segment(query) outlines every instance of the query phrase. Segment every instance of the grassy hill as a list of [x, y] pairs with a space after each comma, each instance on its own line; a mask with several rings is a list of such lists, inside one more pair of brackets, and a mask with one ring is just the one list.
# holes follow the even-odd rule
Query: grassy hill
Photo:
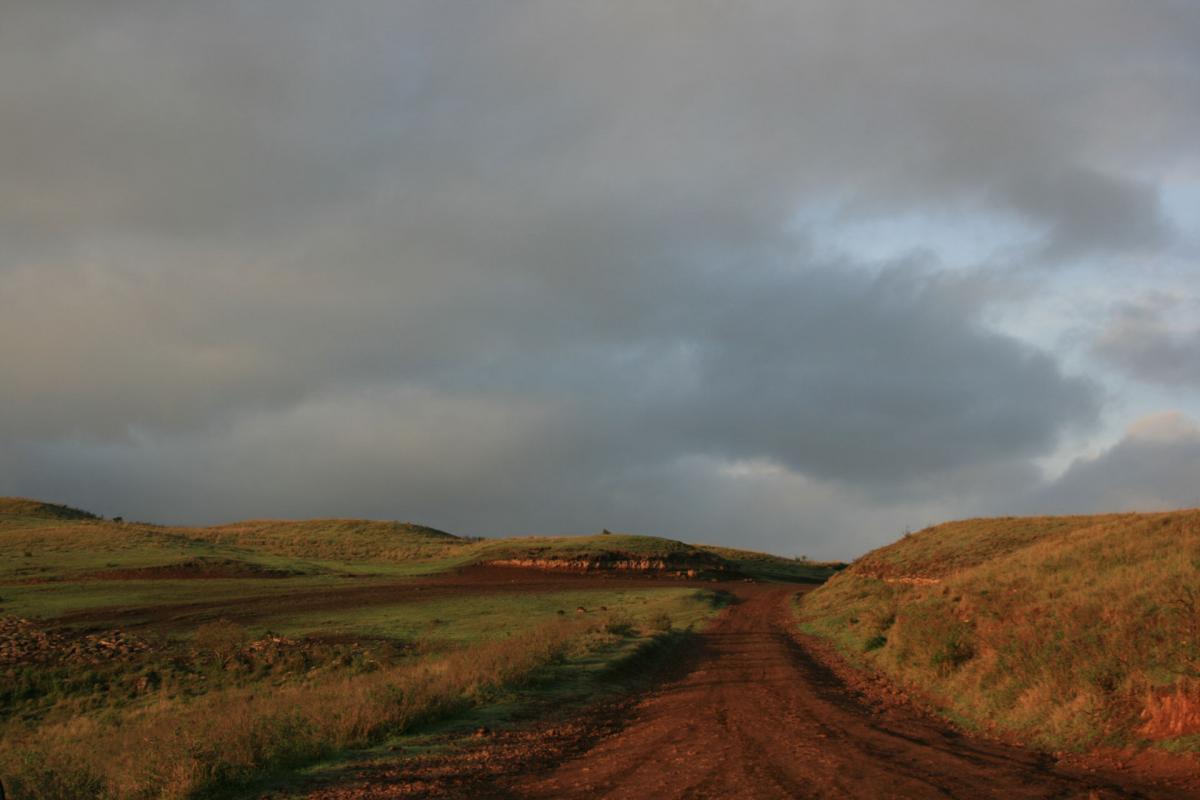
[[875, 669], [929, 697], [946, 715], [971, 728], [1011, 734], [1044, 746], [1074, 748], [1152, 743], [1174, 750], [1200, 750], [1200, 510], [1164, 513], [966, 520], [934, 526], [866, 555], [805, 598], [800, 607], [802, 629], [832, 641], [852, 660]]
[[96, 515], [88, 512], [62, 505], [53, 504], [40, 501], [17, 497], [0, 497], [0, 520], [8, 521], [20, 519], [39, 519], [68, 520], [97, 519]]
[[174, 566], [217, 565], [233, 574], [240, 563], [248, 575], [270, 570], [313, 575], [325, 573], [401, 576], [433, 573], [467, 565], [500, 561], [540, 563], [571, 562], [600, 568], [637, 562], [671, 570], [692, 569], [703, 574], [814, 582], [822, 581], [839, 566], [732, 549], [690, 544], [666, 538], [627, 534], [514, 538], [487, 540], [466, 539], [425, 526], [404, 522], [331, 519], [291, 521], [255, 520], [210, 527], [174, 527], [102, 519], [87, 512], [22, 498], [0, 498], [0, 579], [72, 580], [115, 570], [158, 570]]
[[412, 523], [356, 520], [250, 521], [204, 528], [108, 520], [74, 509], [18, 498], [0, 498], [0, 779], [12, 796], [58, 798], [178, 798], [233, 796], [254, 782], [368, 747], [405, 747], [435, 724], [469, 738], [479, 723], [522, 719], [553, 696], [556, 704], [614, 691], [616, 676], [641, 673], [649, 660], [680, 645], [728, 600], [719, 587], [672, 580], [579, 580], [549, 572], [515, 582], [497, 570], [455, 571], [468, 565], [504, 562], [589, 570], [643, 565], [658, 573], [812, 581], [828, 576], [833, 566], [659, 538], [625, 534], [480, 540], [463, 538]]

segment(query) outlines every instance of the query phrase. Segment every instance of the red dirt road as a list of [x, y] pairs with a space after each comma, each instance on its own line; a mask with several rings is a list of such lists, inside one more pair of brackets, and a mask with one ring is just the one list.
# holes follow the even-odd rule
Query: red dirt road
[[703, 634], [678, 675], [631, 703], [580, 719], [502, 736], [457, 755], [420, 764], [402, 763], [358, 772], [355, 780], [313, 794], [322, 798], [410, 797], [415, 796], [532, 798], [548, 800], [680, 798], [1047, 798], [1200, 797], [1200, 780], [1195, 773], [1171, 776], [1114, 770], [1096, 771], [1060, 763], [1046, 754], [965, 736], [905, 705], [874, 711], [811, 654], [808, 645], [793, 635], [794, 623], [789, 604], [796, 587], [745, 585], [730, 587], [740, 598]]
[[689, 675], [651, 694], [636, 708], [626, 729], [550, 773], [512, 786], [518, 796], [545, 798], [781, 798], [793, 797], [924, 798], [1180, 797], [1184, 787], [1146, 785], [1122, 776], [1107, 776], [1054, 765], [1048, 757], [1022, 749], [970, 739], [908, 708], [874, 714], [851, 696], [841, 682], [809, 654], [790, 633], [794, 625], [788, 604], [794, 589], [748, 586], [742, 597], [704, 636], [704, 653]]

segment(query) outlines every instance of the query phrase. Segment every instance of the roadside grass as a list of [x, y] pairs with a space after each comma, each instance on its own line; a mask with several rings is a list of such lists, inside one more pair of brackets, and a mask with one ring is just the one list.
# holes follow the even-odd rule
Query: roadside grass
[[[185, 798], [203, 796], [377, 742], [502, 699], [516, 686], [549, 691], [559, 679], [618, 660], [640, 641], [701, 623], [721, 605], [713, 592], [679, 587], [639, 591], [602, 590], [467, 598], [340, 613], [334, 629], [315, 619], [294, 627], [326, 635], [388, 634], [383, 640], [409, 646], [388, 653], [325, 649], [290, 666], [286, 660], [270, 669], [254, 659], [231, 657], [253, 634], [230, 625], [236, 637], [222, 646], [222, 631], [201, 632], [162, 655], [82, 670], [58, 669], [49, 684], [36, 684], [42, 668], [20, 672], [35, 696], [10, 698], [0, 736], [0, 774], [19, 797]], [[568, 603], [584, 604], [590, 611], [578, 614]], [[156, 675], [156, 684], [145, 692], [146, 676]]]
[[[478, 744], [477, 732], [482, 728], [494, 733], [526, 726], [532, 720], [555, 720], [567, 718], [612, 698], [647, 685], [659, 669], [696, 637], [691, 627], [643, 630], [611, 639], [583, 654], [541, 667], [527, 681], [506, 688], [487, 704], [474, 706], [411, 733], [404, 733], [384, 739], [371, 747], [345, 751], [332, 758], [321, 760], [304, 769], [268, 775], [251, 785], [215, 795], [223, 800], [240, 800], [270, 792], [270, 796], [298, 800], [308, 795], [311, 785], [334, 783], [376, 765], [394, 768], [409, 758], [456, 751]], [[724, 599], [714, 597], [713, 608], [722, 607]]]
[[149, 706], [114, 722], [81, 716], [61, 725], [46, 725], [6, 746], [0, 760], [15, 795], [32, 798], [184, 798], [253, 779], [263, 771], [295, 767], [349, 747], [361, 747], [385, 735], [403, 731], [486, 699], [496, 688], [528, 678], [533, 669], [563, 658], [574, 640], [593, 631], [596, 622], [552, 622], [519, 637], [349, 679], [341, 676], [263, 691], [255, 687], [211, 693], [185, 704], [169, 703]]
[[[633, 559], [714, 566], [714, 572], [801, 581], [833, 568], [729, 549], [692, 546], [672, 540], [623, 534], [472, 541], [414, 524], [349, 520], [253, 521], [209, 528], [184, 528], [104, 519], [72, 509], [15, 498], [0, 498], [0, 622], [8, 626], [0, 653], [0, 777], [15, 796], [33, 798], [176, 798], [210, 796], [398, 736], [408, 737], [466, 712], [491, 716], [594, 689], [598, 681], [629, 676], [719, 608], [720, 594], [663, 581], [661, 586], [469, 594], [393, 603], [386, 587], [407, 585], [406, 578], [502, 559]], [[118, 629], [141, 642], [101, 661], [36, 648], [13, 660], [19, 618], [31, 618], [37, 631], [59, 637], [64, 648]]]
[[865, 556], [799, 602], [802, 629], [830, 640], [852, 660], [875, 669], [931, 698], [949, 716], [972, 728], [1013, 735], [1047, 748], [1061, 749], [1152, 744], [1174, 750], [1198, 750], [1200, 724], [1200, 510], [1169, 513], [966, 521], [935, 526]]

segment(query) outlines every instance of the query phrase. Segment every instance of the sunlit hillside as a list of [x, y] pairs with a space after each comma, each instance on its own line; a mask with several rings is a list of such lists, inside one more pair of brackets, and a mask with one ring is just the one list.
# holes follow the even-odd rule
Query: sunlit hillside
[[1165, 513], [967, 520], [935, 526], [868, 554], [807, 597], [801, 605], [804, 630], [830, 639], [854, 658], [931, 697], [946, 714], [969, 727], [1008, 733], [1051, 747], [1152, 742], [1170, 749], [1200, 749], [1200, 510]]

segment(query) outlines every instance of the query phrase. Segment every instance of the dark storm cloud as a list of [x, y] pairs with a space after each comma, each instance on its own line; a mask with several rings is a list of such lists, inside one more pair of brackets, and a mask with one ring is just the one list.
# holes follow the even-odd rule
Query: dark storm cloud
[[[1152, 296], [1121, 305], [1107, 329], [1099, 336], [1095, 346], [1096, 353], [1111, 364], [1142, 380], [1170, 387], [1200, 387], [1200, 330], [1194, 323], [1195, 302], [1190, 308], [1181, 298]], [[1168, 314], [1188, 318], [1188, 325], [1180, 330], [1170, 324]]]
[[1031, 460], [1097, 420], [1099, 386], [1064, 372], [1053, 355], [989, 329], [980, 318], [991, 278], [947, 277], [931, 259], [869, 265], [816, 254], [803, 212], [832, 205], [841, 221], [960, 210], [1022, 221], [1040, 237], [1028, 257], [1042, 266], [1151, 251], [1169, 241], [1154, 175], [1197, 155], [1195, 96], [1197, 22], [1184, 5], [1061, 3], [1017, 13], [992, 3], [507, 4], [51, 2], [9, 3], [0, 18], [0, 363], [6, 376], [0, 413], [0, 489], [170, 520], [217, 521], [231, 516], [332, 513], [414, 517], [470, 533], [627, 526], [715, 538], [737, 522], [762, 542], [781, 542], [804, 497], [813, 513], [801, 534], [813, 543], [881, 526], [886, 502], [919, 516], [954, 510], [956, 499], [1033, 482]]
[[1144, 419], [1132, 426], [1118, 443], [1094, 457], [1076, 460], [1062, 476], [1041, 492], [1039, 509], [1057, 512], [1130, 511], [1150, 511], [1184, 507], [1200, 507], [1200, 427], [1178, 412], [1165, 412]]

